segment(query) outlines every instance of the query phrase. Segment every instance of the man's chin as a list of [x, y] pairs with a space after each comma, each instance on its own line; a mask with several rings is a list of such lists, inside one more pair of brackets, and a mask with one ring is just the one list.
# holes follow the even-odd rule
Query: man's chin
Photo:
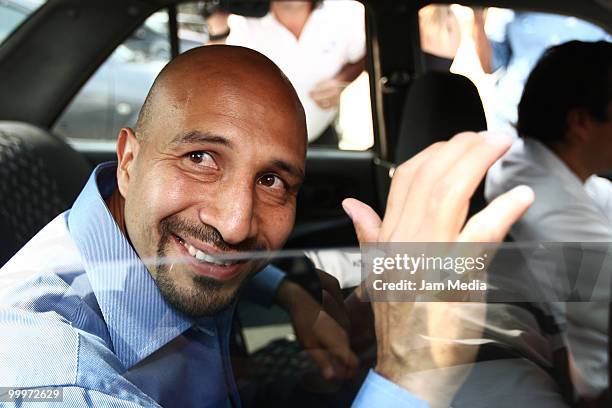
[[196, 317], [211, 316], [221, 312], [230, 307], [234, 303], [241, 285], [240, 284], [224, 282], [210, 277], [197, 274], [194, 274], [185, 281], [185, 279], [177, 279], [169, 274], [165, 269], [157, 272], [156, 281], [157, 285], [162, 295], [165, 299], [173, 308], [190, 317]]

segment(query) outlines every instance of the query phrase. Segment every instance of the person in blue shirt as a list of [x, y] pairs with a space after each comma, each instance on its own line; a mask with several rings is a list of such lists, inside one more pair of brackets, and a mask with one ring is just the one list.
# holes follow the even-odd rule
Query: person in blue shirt
[[[487, 15], [487, 19], [496, 19], [489, 24], [491, 29], [487, 31], [488, 40], [475, 41], [484, 71], [488, 74], [499, 70], [500, 75], [491, 99], [487, 105], [489, 130], [502, 130], [516, 136], [514, 125], [517, 119], [517, 106], [528, 76], [545, 50], [552, 46], [574, 40], [587, 41], [612, 40], [612, 36], [602, 28], [589, 22], [570, 16], [557, 15], [549, 13], [503, 10], [495, 10], [495, 15]], [[475, 19], [480, 21], [484, 25], [484, 10], [478, 10], [475, 14]]]
[[[63, 407], [240, 407], [240, 401], [229, 360], [229, 328], [236, 297], [245, 283], [266, 264], [266, 260], [241, 253], [281, 249], [294, 224], [297, 191], [303, 179], [307, 140], [304, 112], [294, 89], [275, 64], [257, 52], [240, 47], [210, 46], [191, 50], [169, 63], [158, 76], [143, 107], [135, 131], [123, 127], [117, 139], [117, 162], [98, 165], [71, 209], [55, 218], [0, 270], [0, 386], [32, 390], [61, 386]], [[353, 221], [360, 242], [500, 241], [533, 200], [532, 190], [519, 187], [501, 196], [464, 225], [467, 202], [489, 166], [509, 148], [509, 138], [464, 132], [446, 143], [436, 144], [398, 168], [393, 178], [385, 219], [381, 220], [370, 207], [354, 199], [346, 199], [342, 205]], [[412, 345], [423, 336], [460, 338], [465, 327], [445, 311], [446, 304], [373, 302], [378, 350], [376, 367], [370, 372], [354, 402], [355, 407], [423, 407], [444, 404], [464, 378], [475, 351], [453, 342], [415, 351]], [[39, 402], [18, 401], [0, 406], [44, 406]], [[422, 325], [422, 317], [439, 316], [435, 324]], [[2, 388], [0, 398], [8, 400], [8, 389]]]

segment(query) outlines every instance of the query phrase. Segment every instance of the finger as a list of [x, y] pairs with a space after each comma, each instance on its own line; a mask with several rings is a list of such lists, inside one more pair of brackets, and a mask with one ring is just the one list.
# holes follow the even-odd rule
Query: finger
[[321, 346], [329, 353], [336, 358], [347, 368], [353, 369], [358, 366], [358, 359], [357, 357], [350, 347], [349, 339], [345, 330], [341, 328], [341, 326], [328, 315], [320, 314], [321, 319], [327, 319], [327, 324], [321, 324], [316, 337]]
[[326, 99], [316, 100], [315, 102], [319, 108], [324, 109], [328, 109], [331, 107], [331, 103]]
[[322, 84], [312, 89], [309, 94], [312, 99], [316, 100], [320, 100], [328, 98], [329, 96], [339, 92], [336, 87], [331, 86], [327, 84]]
[[330, 354], [325, 350], [318, 348], [307, 348], [307, 351], [314, 362], [319, 368], [322, 376], [327, 379], [331, 379], [335, 377], [335, 371], [332, 363]]
[[459, 237], [459, 241], [468, 242], [501, 242], [508, 233], [511, 227], [527, 210], [533, 202], [535, 197], [532, 189], [527, 186], [518, 186], [493, 200], [487, 207], [475, 215], [468, 221]]
[[328, 88], [324, 88], [313, 90], [310, 94], [311, 98], [315, 100], [315, 101], [329, 99], [333, 97], [334, 97], [340, 93], [340, 89], [336, 87], [332, 88]]
[[377, 240], [382, 222], [380, 218], [372, 208], [366, 204], [358, 200], [352, 198], [348, 198], [342, 201], [343, 208], [353, 223], [357, 236], [359, 242], [362, 243], [371, 242], [369, 243], [377, 242]]
[[333, 355], [331, 360], [334, 367], [334, 373], [336, 379], [343, 380], [348, 379], [354, 377], [360, 364], [359, 365], [359, 360], [355, 355], [354, 365], [352, 360], [348, 364], [342, 361], [338, 358]]
[[332, 348], [327, 350], [331, 357], [330, 361], [333, 366], [334, 376], [339, 379], [344, 379], [353, 376], [359, 366], [359, 360], [355, 353], [352, 351], [347, 343], [346, 347], [342, 348]]
[[[439, 218], [445, 210], [446, 201], [443, 200], [454, 186], [452, 182], [461, 180], [466, 175], [457, 173], [454, 168], [457, 163], [464, 160], [467, 154], [476, 146], [483, 144], [483, 136], [473, 132], [464, 132], [455, 136], [445, 144], [426, 162], [421, 166], [409, 191], [410, 196], [420, 198], [413, 200], [407, 201], [402, 211], [402, 215], [395, 225], [406, 238], [412, 236], [422, 225], [426, 225], [429, 233], [433, 235], [436, 230], [430, 229], [431, 225], [447, 228], [447, 225], [440, 222], [433, 224], [426, 216]], [[481, 159], [480, 157], [470, 156], [471, 163], [476, 166]], [[455, 234], [460, 233], [457, 228]], [[433, 239], [429, 238], [425, 237], [421, 239]]]
[[394, 171], [389, 192], [387, 199], [386, 207], [384, 216], [385, 224], [391, 227], [399, 221], [406, 199], [415, 174], [421, 166], [431, 158], [446, 142], [440, 142], [431, 145], [407, 161], [399, 165]]
[[477, 142], [466, 151], [437, 183], [431, 197], [432, 205], [428, 206], [429, 216], [425, 222], [431, 223], [430, 219], [437, 219], [435, 224], [439, 226], [437, 238], [441, 240], [454, 240], [460, 232], [465, 220], [470, 200], [476, 189], [493, 163], [501, 157], [509, 148], [512, 142], [508, 135], [484, 132], [477, 136]]

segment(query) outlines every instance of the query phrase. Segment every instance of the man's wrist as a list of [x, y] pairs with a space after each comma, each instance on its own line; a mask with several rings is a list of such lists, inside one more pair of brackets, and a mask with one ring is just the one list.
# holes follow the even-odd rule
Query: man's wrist
[[225, 31], [217, 34], [213, 34], [209, 32], [209, 41], [218, 41], [226, 39], [229, 36], [230, 32], [229, 26]]
[[207, 29], [210, 38], [216, 37], [223, 38], [227, 37], [230, 33], [230, 29], [228, 21], [229, 14], [224, 12], [218, 12], [220, 11], [214, 13], [206, 19]]
[[303, 289], [299, 285], [286, 278], [281, 281], [278, 287], [276, 294], [276, 303], [286, 310], [290, 310], [293, 308], [294, 302], [297, 297], [298, 292]]

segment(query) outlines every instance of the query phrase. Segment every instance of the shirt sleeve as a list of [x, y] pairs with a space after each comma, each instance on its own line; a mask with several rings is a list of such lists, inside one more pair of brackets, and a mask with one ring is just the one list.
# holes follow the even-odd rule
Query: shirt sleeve
[[246, 287], [246, 295], [248, 299], [262, 306], [269, 306], [274, 303], [274, 302], [278, 288], [286, 275], [282, 270], [272, 265], [268, 265], [268, 266], [255, 275]]
[[232, 14], [228, 18], [228, 27], [230, 28], [230, 32], [225, 42], [228, 45], [244, 46], [250, 48], [252, 41], [250, 41], [251, 36], [249, 34], [249, 22], [246, 17]]
[[365, 10], [363, 5], [357, 2], [347, 4], [347, 6], [353, 7], [349, 18], [353, 21], [349, 26], [350, 32], [348, 34], [349, 41], [347, 45], [347, 58], [349, 63], [354, 63], [364, 57], [366, 52], [366, 47], [365, 40], [366, 42], [365, 21]]
[[352, 405], [353, 408], [368, 408], [372, 407], [383, 408], [428, 408], [428, 404], [424, 401], [415, 396], [405, 389], [390, 381], [381, 376], [372, 370], [369, 373]]
[[507, 41], [501, 42], [490, 40], [489, 41], [491, 47], [492, 57], [491, 68], [493, 72], [499, 69], [508, 65], [512, 56], [512, 49]]

